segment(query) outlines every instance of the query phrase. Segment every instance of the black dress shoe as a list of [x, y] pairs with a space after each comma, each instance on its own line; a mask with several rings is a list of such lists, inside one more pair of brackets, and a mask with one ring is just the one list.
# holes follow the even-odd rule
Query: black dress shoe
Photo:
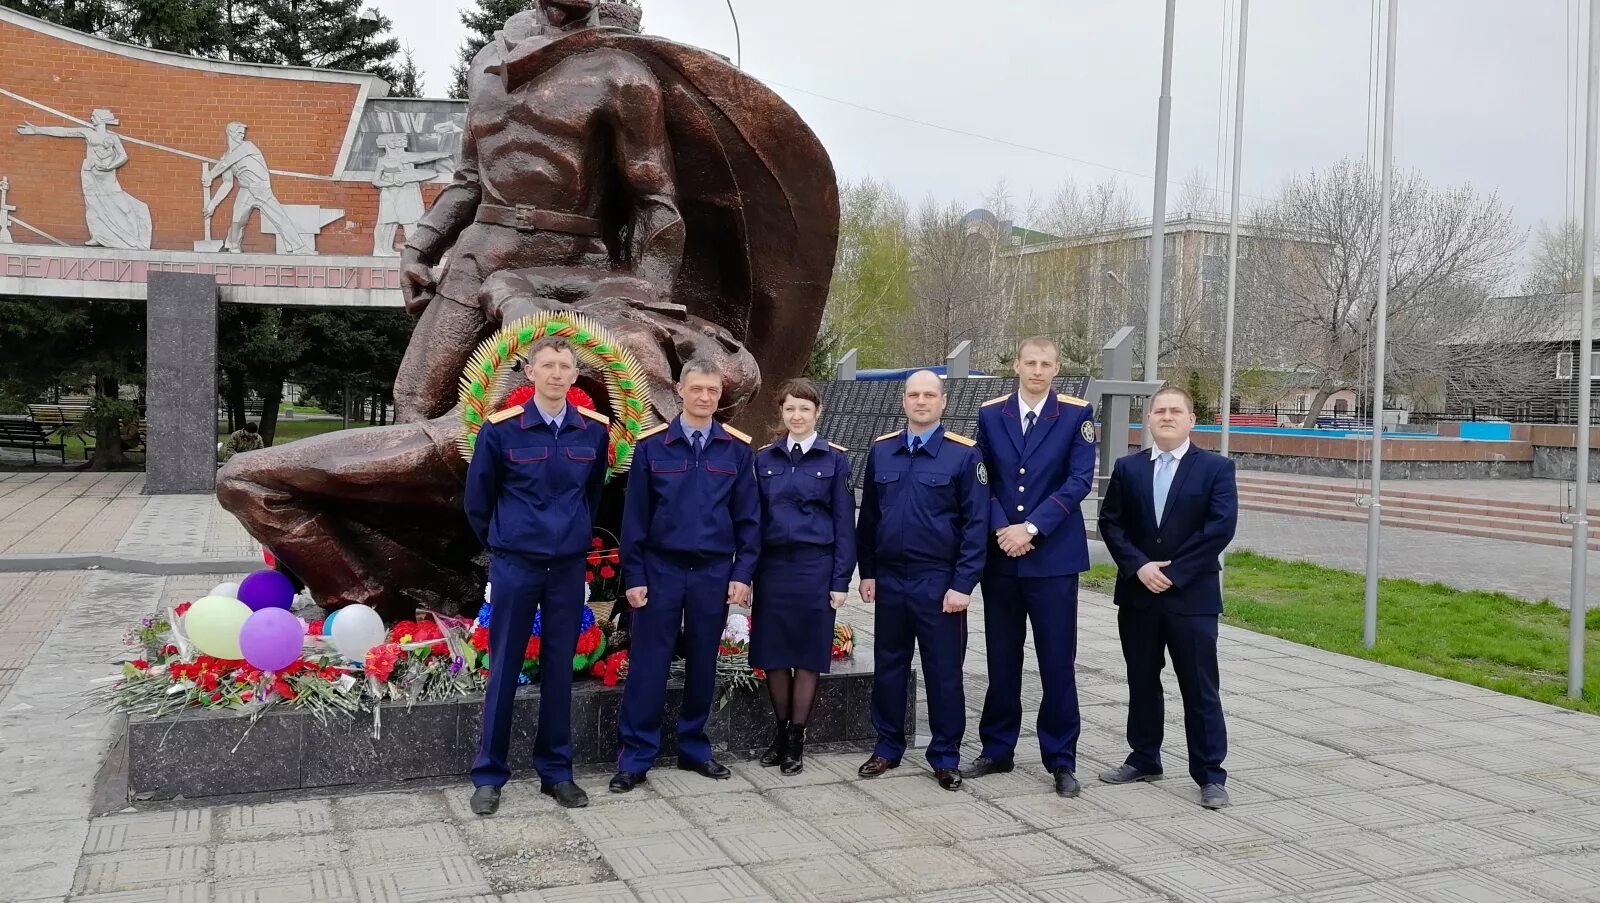
[[680, 759], [677, 766], [680, 770], [689, 771], [710, 779], [719, 780], [730, 779], [731, 771], [725, 766], [713, 759], [698, 763], [686, 762]]
[[470, 800], [470, 809], [473, 814], [480, 816], [490, 816], [496, 812], [500, 803], [501, 791], [500, 786], [478, 786]]
[[788, 776], [797, 775], [803, 771], [804, 763], [804, 749], [806, 729], [805, 725], [791, 723], [788, 727], [786, 739], [786, 748], [780, 770], [783, 775]]
[[647, 775], [643, 773], [619, 772], [610, 780], [608, 787], [611, 793], [625, 793], [629, 792], [639, 785], [647, 782]]
[[947, 791], [958, 791], [963, 783], [961, 772], [955, 768], [947, 768], [935, 770], [935, 776], [940, 786]]
[[901, 761], [897, 758], [891, 760], [874, 754], [858, 768], [858, 774], [863, 777], [872, 778], [878, 777], [899, 766]]
[[768, 749], [759, 759], [759, 764], [763, 767], [775, 767], [782, 763], [788, 751], [787, 747], [790, 724], [788, 720], [778, 719], [775, 728], [775, 737]]
[[541, 782], [540, 790], [544, 794], [554, 798], [563, 808], [582, 808], [588, 806], [589, 800], [587, 793], [572, 780], [553, 783], [547, 782]]
[[960, 769], [961, 775], [965, 778], [974, 779], [997, 773], [1008, 773], [1014, 770], [1014, 759], [997, 760], [986, 756], [980, 756], [969, 765]]
[[1079, 796], [1081, 791], [1081, 785], [1071, 769], [1063, 767], [1057, 769], [1053, 772], [1055, 791], [1060, 796], [1068, 798], [1075, 798]]
[[1124, 784], [1136, 782], [1152, 782], [1161, 780], [1164, 775], [1160, 772], [1145, 772], [1129, 764], [1124, 764], [1111, 771], [1099, 773], [1099, 781], [1110, 784]]
[[1206, 784], [1200, 790], [1200, 804], [1206, 809], [1220, 809], [1231, 805], [1230, 798], [1223, 784]]

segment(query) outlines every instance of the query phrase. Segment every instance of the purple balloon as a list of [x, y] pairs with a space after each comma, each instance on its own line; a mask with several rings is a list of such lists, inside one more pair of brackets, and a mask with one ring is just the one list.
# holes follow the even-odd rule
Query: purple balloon
[[287, 611], [291, 606], [295, 593], [291, 582], [287, 576], [274, 570], [261, 570], [248, 575], [239, 586], [238, 599], [243, 602], [253, 611], [275, 608]]
[[304, 627], [298, 617], [281, 608], [266, 608], [254, 612], [243, 625], [240, 636], [240, 646], [245, 660], [251, 665], [265, 672], [278, 672], [299, 659], [303, 648]]

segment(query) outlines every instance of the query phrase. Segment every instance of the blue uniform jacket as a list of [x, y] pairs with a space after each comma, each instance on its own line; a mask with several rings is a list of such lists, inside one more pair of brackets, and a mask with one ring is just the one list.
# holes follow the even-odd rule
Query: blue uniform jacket
[[675, 417], [668, 426], [643, 434], [635, 450], [625, 500], [621, 541], [626, 587], [646, 586], [644, 560], [646, 551], [705, 560], [733, 558], [731, 580], [748, 584], [753, 580], [761, 539], [758, 496], [753, 470], [753, 455], [747, 437], [731, 435], [724, 426], [713, 421], [698, 464], [691, 441], [681, 431], [681, 420]]
[[877, 439], [868, 455], [857, 538], [861, 578], [874, 580], [880, 567], [901, 571], [951, 572], [951, 589], [970, 595], [982, 577], [988, 536], [987, 493], [977, 477], [981, 458], [972, 440], [946, 433], [941, 424], [914, 459], [907, 448], [904, 430]]
[[[1156, 525], [1153, 488], [1154, 466], [1148, 449], [1117, 460], [1100, 508], [1099, 531], [1119, 569], [1113, 601], [1130, 607], [1157, 608], [1175, 614], [1221, 614], [1222, 608], [1218, 559], [1235, 535], [1238, 511], [1234, 461], [1191, 445], [1177, 466], [1160, 527]], [[1151, 593], [1136, 576], [1139, 568], [1152, 560], [1173, 562], [1162, 570], [1174, 585], [1160, 594]]]
[[[1033, 429], [1024, 437], [1017, 394], [1013, 393], [987, 402], [980, 409], [977, 441], [984, 460], [989, 497], [988, 510], [990, 532], [988, 569], [993, 573], [1022, 577], [1056, 577], [1080, 573], [1090, 568], [1081, 504], [1093, 488], [1096, 460], [1093, 408], [1086, 401], [1064, 394], [1049, 394]], [[1019, 558], [1010, 557], [1000, 550], [992, 535], [1005, 526], [1030, 522], [1040, 531], [1034, 538], [1034, 550]]]
[[828, 547], [834, 552], [830, 592], [846, 592], [856, 565], [855, 502], [850, 463], [844, 449], [829, 444], [819, 434], [797, 468], [793, 465], [781, 439], [755, 455], [755, 469], [761, 504], [763, 550], [799, 546]]
[[494, 553], [536, 563], [569, 558], [589, 552], [594, 513], [598, 510], [608, 462], [609, 436], [605, 418], [569, 403], [558, 434], [553, 433], [535, 406], [517, 407], [491, 417], [480, 429], [466, 479], [464, 506], [470, 525], [480, 541]]

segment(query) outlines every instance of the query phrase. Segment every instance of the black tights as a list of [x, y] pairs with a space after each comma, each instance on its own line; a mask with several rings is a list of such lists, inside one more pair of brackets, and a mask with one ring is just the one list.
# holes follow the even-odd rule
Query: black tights
[[768, 670], [766, 677], [770, 696], [776, 716], [781, 721], [789, 721], [802, 726], [806, 724], [815, 699], [819, 680], [819, 672], [800, 669]]

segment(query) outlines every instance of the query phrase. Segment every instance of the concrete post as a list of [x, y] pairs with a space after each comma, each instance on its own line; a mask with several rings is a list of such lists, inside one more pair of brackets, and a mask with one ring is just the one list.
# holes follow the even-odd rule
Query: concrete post
[[969, 377], [971, 370], [971, 351], [972, 341], [963, 339], [949, 354], [946, 359], [946, 379], [963, 379]]
[[213, 276], [172, 272], [150, 272], [148, 279], [147, 322], [147, 385], [146, 494], [208, 493], [215, 492], [217, 426], [216, 356], [219, 291]]
[[858, 349], [850, 349], [840, 359], [836, 365], [835, 374], [835, 379], [841, 381], [855, 381], [857, 373]]

